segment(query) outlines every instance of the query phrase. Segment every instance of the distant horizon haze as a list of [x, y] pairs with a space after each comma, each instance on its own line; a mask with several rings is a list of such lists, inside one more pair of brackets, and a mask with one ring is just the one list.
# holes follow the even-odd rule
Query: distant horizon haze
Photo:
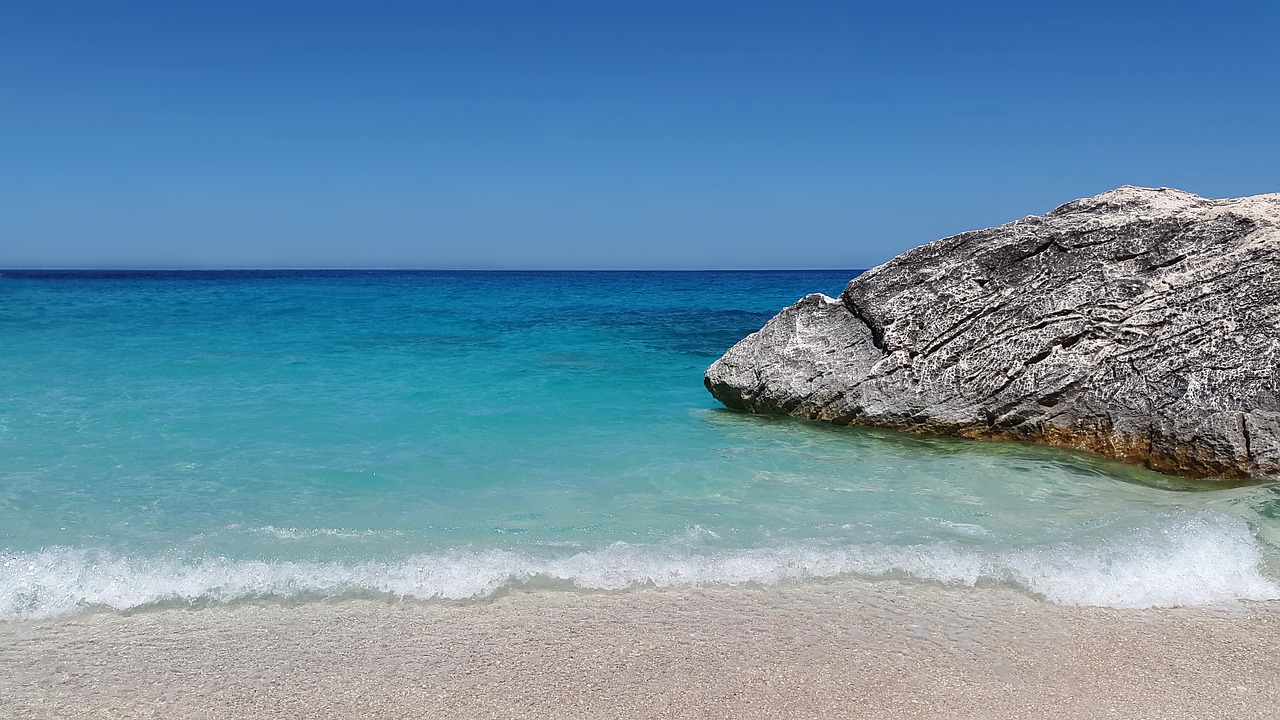
[[351, 273], [454, 273], [571, 274], [575, 273], [628, 274], [696, 274], [807, 273], [847, 272], [860, 274], [871, 268], [607, 268], [507, 268], [391, 267], [346, 267], [326, 266], [304, 267], [243, 267], [221, 266], [195, 267], [94, 266], [76, 267], [66, 266], [60, 267], [14, 266], [0, 268], [0, 277], [5, 273], [38, 275], [43, 273], [52, 274], [62, 273], [90, 275], [95, 273], [148, 274], [176, 273], [180, 274], [289, 273], [319, 273], [324, 274]]

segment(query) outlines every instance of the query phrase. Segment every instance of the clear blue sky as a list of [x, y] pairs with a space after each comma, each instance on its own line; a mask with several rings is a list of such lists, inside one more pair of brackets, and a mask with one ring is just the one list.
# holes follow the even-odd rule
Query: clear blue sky
[[1280, 6], [1275, 0], [1204, 2], [677, 2], [647, 1], [389, 2], [83, 2], [16, 0], [0, 5], [0, 266], [383, 266], [530, 268], [752, 268], [867, 267], [927, 240], [1048, 210], [1062, 202], [1128, 184], [1173, 186], [1211, 197], [1280, 191]]

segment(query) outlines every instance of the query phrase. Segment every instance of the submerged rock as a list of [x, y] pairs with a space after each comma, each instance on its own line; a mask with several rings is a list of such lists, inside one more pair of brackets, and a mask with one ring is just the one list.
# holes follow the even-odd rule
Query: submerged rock
[[1216, 201], [1169, 188], [1124, 187], [995, 228], [958, 234], [914, 249], [852, 280], [838, 299], [809, 294], [730, 349], [705, 372], [705, 386], [726, 406], [751, 412], [784, 414], [851, 425], [873, 425], [974, 438], [1023, 440], [1086, 450], [1163, 472], [1193, 477], [1274, 478], [1280, 474], [1280, 193]]

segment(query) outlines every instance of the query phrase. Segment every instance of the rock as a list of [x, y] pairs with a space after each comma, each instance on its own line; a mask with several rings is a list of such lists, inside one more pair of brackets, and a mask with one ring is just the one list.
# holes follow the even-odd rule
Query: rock
[[1272, 478], [1280, 477], [1280, 193], [1216, 201], [1169, 188], [1149, 189], [1128, 186], [995, 228], [958, 234], [914, 249], [852, 280], [837, 300], [816, 293], [803, 298], [731, 348], [705, 372], [705, 386], [726, 406], [751, 412], [783, 414], [850, 425], [873, 425], [973, 438], [1022, 440], [1082, 449], [1168, 473], [1193, 477]]

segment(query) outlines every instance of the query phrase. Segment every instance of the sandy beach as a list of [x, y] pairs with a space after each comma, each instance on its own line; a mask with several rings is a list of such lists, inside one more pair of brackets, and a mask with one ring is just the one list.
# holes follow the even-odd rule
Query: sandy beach
[[1018, 718], [1280, 718], [1280, 603], [1257, 603], [1217, 609], [1119, 610], [1057, 606], [998, 588], [948, 589], [887, 581], [841, 581], [787, 586], [590, 593], [516, 591], [486, 602], [452, 603], [355, 599], [94, 613], [47, 621], [10, 622], [0, 626], [0, 704], [7, 718], [677, 717]]

